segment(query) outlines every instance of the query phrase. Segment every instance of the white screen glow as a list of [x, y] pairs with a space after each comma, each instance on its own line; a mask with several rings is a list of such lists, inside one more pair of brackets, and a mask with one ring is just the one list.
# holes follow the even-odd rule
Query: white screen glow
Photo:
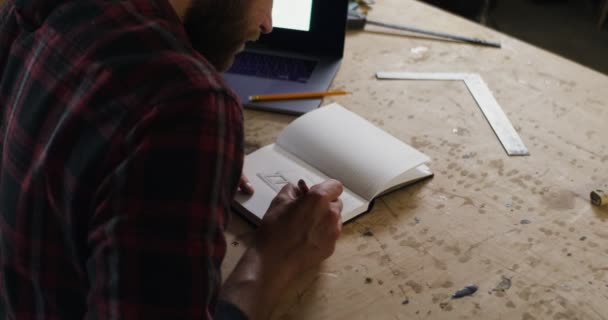
[[288, 29], [303, 31], [310, 31], [310, 27], [312, 8], [312, 0], [274, 0], [274, 3], [272, 15], [273, 23], [274, 27]]

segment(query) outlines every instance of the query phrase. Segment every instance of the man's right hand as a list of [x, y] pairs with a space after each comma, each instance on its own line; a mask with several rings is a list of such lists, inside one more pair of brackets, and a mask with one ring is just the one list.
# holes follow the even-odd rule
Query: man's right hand
[[342, 184], [333, 179], [309, 188], [287, 185], [281, 190], [272, 202], [259, 227], [254, 244], [247, 250], [223, 286], [222, 299], [238, 307], [250, 320], [267, 319], [289, 283], [297, 274], [318, 264], [333, 253], [337, 239], [341, 231], [342, 223], [341, 219], [342, 203], [339, 197], [343, 190]]
[[342, 203], [339, 197], [343, 190], [342, 184], [335, 180], [329, 180], [309, 188], [287, 184], [278, 194], [272, 202], [260, 225], [255, 245], [267, 261], [273, 261], [283, 268], [282, 272], [289, 272], [289, 278], [302, 271], [318, 264], [334, 252], [336, 242], [341, 231], [342, 223], [341, 219]]

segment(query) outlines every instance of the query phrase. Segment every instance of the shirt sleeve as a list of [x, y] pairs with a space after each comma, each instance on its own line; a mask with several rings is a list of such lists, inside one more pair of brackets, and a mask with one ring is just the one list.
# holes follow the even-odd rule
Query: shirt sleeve
[[98, 192], [97, 202], [88, 237], [90, 252], [87, 262], [90, 287], [87, 303], [87, 319], [209, 319], [213, 317], [221, 282], [220, 265], [225, 255], [226, 245], [223, 231], [231, 201], [241, 173], [243, 136], [241, 108], [236, 100], [224, 92], [213, 91], [202, 94], [198, 91], [186, 92], [181, 89], [179, 97], [165, 101], [149, 109], [124, 137], [125, 149], [124, 158], [104, 181]]

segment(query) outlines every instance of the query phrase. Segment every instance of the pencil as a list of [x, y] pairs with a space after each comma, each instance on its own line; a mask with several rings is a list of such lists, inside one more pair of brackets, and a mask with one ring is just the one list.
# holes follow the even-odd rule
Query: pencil
[[300, 179], [298, 182], [298, 186], [299, 190], [302, 195], [307, 193], [309, 190], [309, 188], [306, 183], [303, 179]]
[[270, 94], [258, 95], [250, 96], [249, 99], [251, 102], [260, 101], [287, 100], [302, 99], [321, 98], [327, 96], [341, 95], [350, 94], [346, 91], [325, 91], [323, 92], [308, 92], [292, 93]]

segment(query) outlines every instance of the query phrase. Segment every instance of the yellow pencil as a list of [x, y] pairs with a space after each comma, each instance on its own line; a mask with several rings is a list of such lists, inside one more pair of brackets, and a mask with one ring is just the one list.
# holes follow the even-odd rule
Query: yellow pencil
[[260, 101], [285, 100], [300, 99], [322, 98], [321, 97], [337, 95], [344, 95], [350, 93], [346, 91], [326, 91], [324, 92], [308, 92], [292, 93], [272, 94], [258, 95], [250, 96], [249, 99], [251, 102]]

